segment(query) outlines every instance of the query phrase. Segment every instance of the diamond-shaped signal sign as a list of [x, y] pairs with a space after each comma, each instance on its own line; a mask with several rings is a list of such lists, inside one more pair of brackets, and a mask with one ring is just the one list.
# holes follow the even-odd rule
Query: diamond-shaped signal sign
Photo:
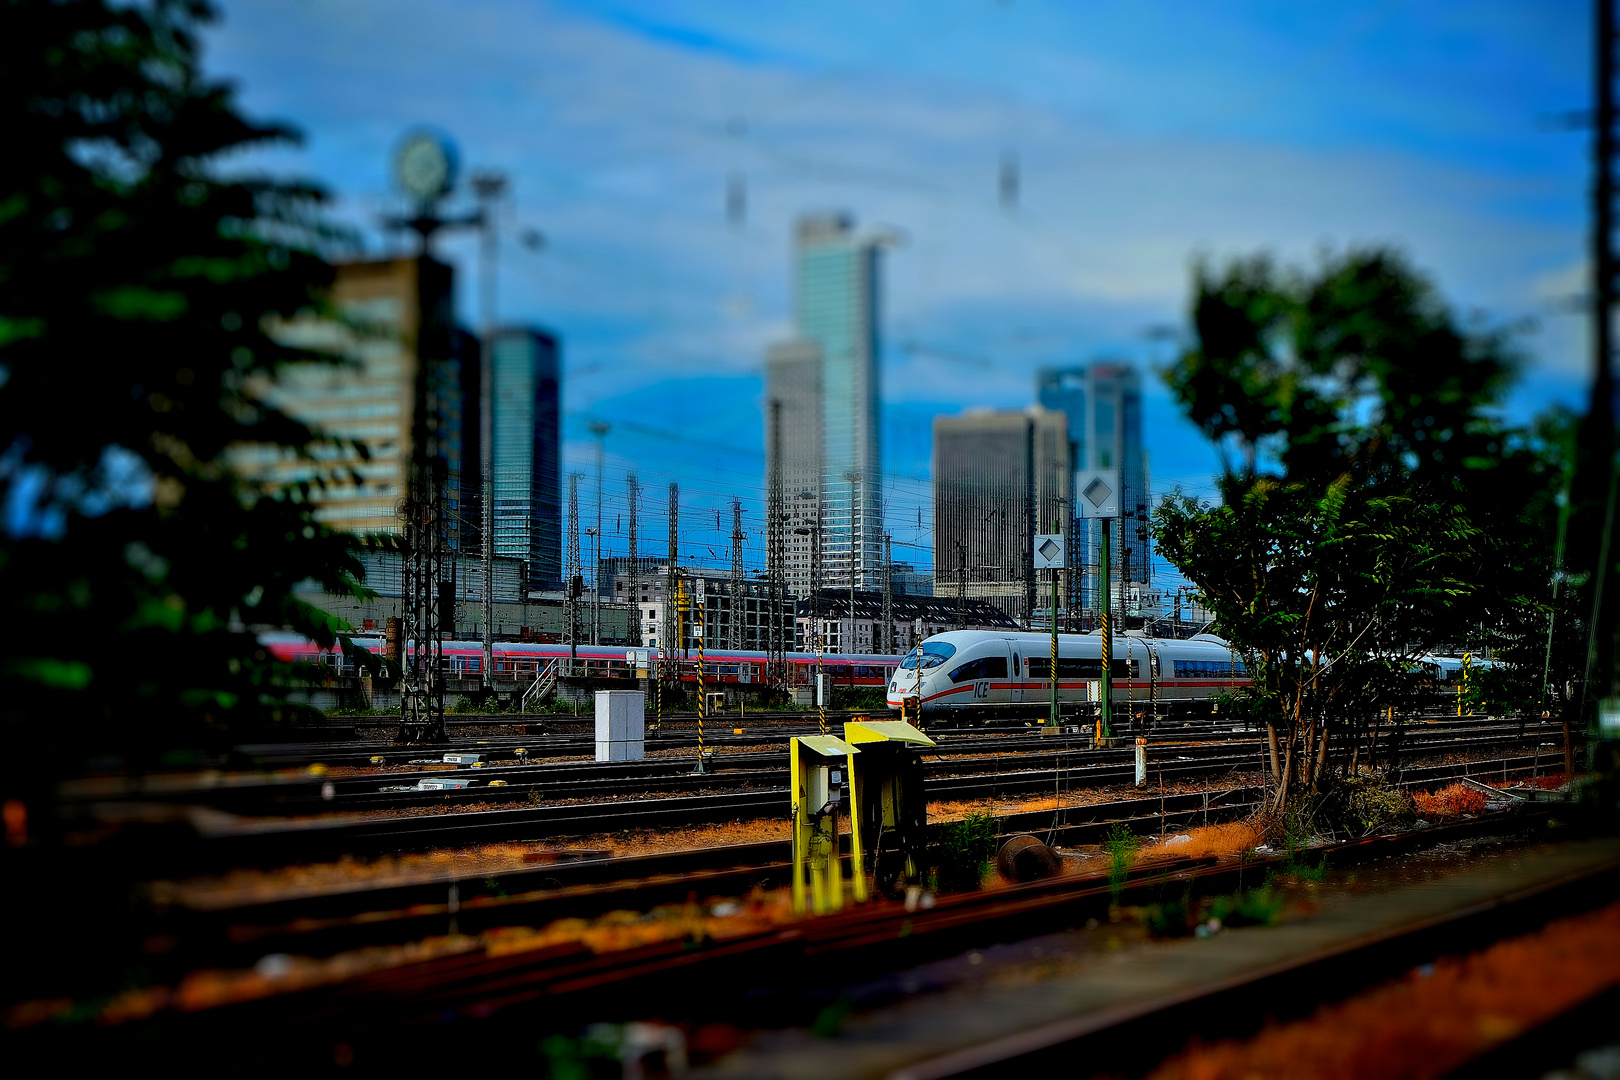
[[1076, 487], [1079, 497], [1076, 501], [1077, 516], [1083, 518], [1114, 518], [1119, 516], [1119, 495], [1121, 487], [1118, 469], [1079, 470], [1076, 475]]
[[1064, 547], [1062, 534], [1041, 534], [1034, 537], [1034, 569], [1064, 569]]

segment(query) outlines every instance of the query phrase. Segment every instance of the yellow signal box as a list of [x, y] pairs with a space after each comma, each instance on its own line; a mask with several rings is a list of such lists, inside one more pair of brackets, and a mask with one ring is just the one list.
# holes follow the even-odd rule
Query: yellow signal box
[[[790, 759], [792, 818], [792, 901], [795, 914], [803, 914], [808, 907], [816, 915], [838, 910], [843, 906], [843, 874], [840, 860], [838, 818], [853, 760], [860, 750], [834, 735], [814, 735], [790, 739]], [[856, 899], [864, 899], [864, 884], [857, 875]]]
[[937, 744], [910, 723], [859, 718], [845, 723], [843, 741], [860, 751], [859, 764], [853, 765], [850, 805], [853, 891], [857, 900], [865, 900], [869, 877], [880, 895], [893, 892], [897, 886], [919, 882], [927, 843], [927, 818], [920, 750]]

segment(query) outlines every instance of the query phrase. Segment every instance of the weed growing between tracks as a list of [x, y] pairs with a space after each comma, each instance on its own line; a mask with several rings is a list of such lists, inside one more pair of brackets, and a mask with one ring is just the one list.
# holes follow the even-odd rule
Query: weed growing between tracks
[[1109, 886], [1113, 904], [1117, 909], [1129, 871], [1141, 842], [1124, 823], [1117, 823], [1109, 829], [1104, 846], [1109, 856]]
[[1303, 1071], [1325, 1080], [1369, 1076], [1396, 1078], [1437, 1076], [1620, 981], [1620, 902], [1598, 911], [1557, 921], [1538, 931], [1466, 956], [1448, 957], [1348, 1001], [1322, 1007], [1308, 1019], [1270, 1027], [1252, 1039], [1194, 1046], [1153, 1073], [1153, 1080], [1229, 1080], [1299, 1076]]
[[998, 831], [996, 819], [986, 814], [970, 813], [960, 821], [948, 823], [941, 828], [932, 854], [935, 870], [935, 888], [941, 892], [965, 891], [978, 888], [988, 873], [990, 861], [996, 854]]

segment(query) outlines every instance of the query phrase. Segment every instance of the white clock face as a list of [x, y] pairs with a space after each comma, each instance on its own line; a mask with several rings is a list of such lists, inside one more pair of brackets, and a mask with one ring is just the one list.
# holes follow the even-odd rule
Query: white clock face
[[396, 174], [401, 187], [409, 194], [421, 200], [433, 199], [444, 193], [449, 187], [451, 164], [445, 149], [438, 140], [426, 135], [419, 135], [411, 138], [402, 146], [396, 158]]

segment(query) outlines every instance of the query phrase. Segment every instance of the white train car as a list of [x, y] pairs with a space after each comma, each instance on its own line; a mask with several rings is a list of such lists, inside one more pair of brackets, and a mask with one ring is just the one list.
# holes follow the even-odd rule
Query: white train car
[[[1042, 711], [1050, 701], [1051, 634], [1015, 631], [956, 631], [929, 637], [916, 649], [906, 655], [887, 686], [886, 699], [891, 709], [899, 709], [905, 698], [918, 696], [925, 712], [941, 718]], [[1244, 662], [1225, 640], [1205, 633], [1181, 641], [1115, 633], [1112, 659], [1113, 699], [1116, 710], [1132, 703], [1155, 702], [1167, 710], [1214, 699], [1251, 684]], [[1096, 631], [1088, 634], [1059, 634], [1058, 676], [1060, 706], [1098, 702], [1102, 668], [1102, 635]]]

